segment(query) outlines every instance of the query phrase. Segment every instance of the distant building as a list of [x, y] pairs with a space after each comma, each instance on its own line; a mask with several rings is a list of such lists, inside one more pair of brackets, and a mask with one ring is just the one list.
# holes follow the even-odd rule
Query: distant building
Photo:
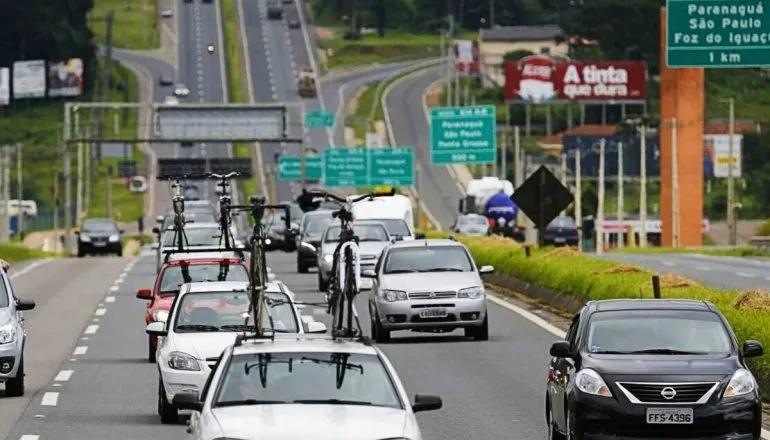
[[553, 135], [542, 138], [538, 140], [537, 145], [547, 152], [553, 154], [560, 154], [562, 151], [562, 145], [564, 136], [568, 135], [599, 136], [607, 136], [614, 135], [617, 130], [617, 126], [613, 125], [590, 124], [586, 124], [569, 129]]
[[490, 79], [499, 86], [504, 85], [501, 66], [503, 62], [503, 58], [506, 53], [517, 51], [527, 51], [537, 54], [548, 54], [554, 56], [566, 56], [569, 51], [569, 44], [563, 40], [563, 31], [558, 25], [534, 25], [532, 26], [501, 26], [490, 29], [481, 29], [479, 36], [480, 60], [484, 70]]

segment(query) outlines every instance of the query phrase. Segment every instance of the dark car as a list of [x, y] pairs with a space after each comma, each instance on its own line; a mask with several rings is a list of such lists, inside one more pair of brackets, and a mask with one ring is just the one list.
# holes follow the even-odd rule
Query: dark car
[[162, 86], [169, 86], [173, 85], [173, 80], [170, 76], [164, 75], [160, 75], [159, 78], [159, 84]]
[[548, 226], [545, 233], [544, 241], [546, 246], [578, 246], [580, 237], [579, 231], [574, 219], [572, 217], [560, 216], [553, 220]]
[[201, 194], [200, 190], [198, 186], [193, 184], [185, 184], [182, 189], [182, 194], [186, 201], [196, 201], [201, 200]]
[[122, 257], [122, 235], [124, 231], [118, 228], [117, 224], [111, 219], [92, 218], [84, 220], [79, 231], [75, 232], [78, 237], [77, 242], [77, 253], [78, 257], [83, 257], [87, 255], [108, 254], [115, 254]]
[[321, 244], [323, 232], [330, 223], [334, 220], [330, 211], [316, 211], [306, 214], [300, 229], [299, 243], [297, 254], [297, 272], [302, 273], [307, 273], [311, 267], [317, 267], [317, 252]]
[[727, 321], [714, 305], [704, 300], [609, 300], [588, 302], [574, 318], [564, 340], [555, 342], [550, 348], [551, 360], [547, 378], [545, 414], [551, 440], [563, 436], [573, 439], [703, 439], [758, 440], [761, 432], [761, 404], [757, 383], [746, 363], [746, 359], [763, 355], [762, 343], [748, 339], [741, 347]]
[[288, 24], [288, 27], [292, 29], [298, 29], [301, 27], [300, 22], [298, 19], [290, 19], [287, 24]]

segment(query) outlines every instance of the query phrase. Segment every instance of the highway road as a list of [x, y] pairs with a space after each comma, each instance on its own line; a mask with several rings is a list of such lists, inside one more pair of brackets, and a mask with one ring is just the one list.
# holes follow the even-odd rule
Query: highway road
[[726, 289], [767, 289], [768, 282], [770, 282], [770, 260], [733, 257], [712, 256], [697, 254], [634, 254], [608, 253], [599, 257], [620, 262], [646, 267], [662, 273], [674, 273], [716, 287]]
[[386, 105], [389, 113], [396, 145], [404, 146], [413, 145], [415, 149], [415, 158], [421, 169], [419, 181], [417, 187], [420, 197], [432, 215], [440, 224], [443, 229], [448, 229], [457, 217], [458, 201], [464, 196], [455, 179], [449, 172], [446, 166], [435, 166], [430, 164], [430, 140], [429, 123], [424, 111], [423, 95], [427, 88], [440, 78], [438, 68], [427, 70], [399, 81], [391, 90], [386, 99]]
[[[154, 275], [153, 259], [149, 256], [136, 259], [100, 259], [100, 265], [89, 264], [89, 260], [62, 260], [48, 263], [47, 278], [22, 277], [15, 281], [19, 295], [38, 299], [41, 308], [28, 313], [30, 328], [30, 392], [26, 399], [0, 400], [0, 429], [10, 427], [8, 440], [107, 440], [184, 439], [185, 425], [162, 425], [156, 412], [158, 374], [156, 365], [147, 363], [143, 315], [145, 303], [135, 298], [136, 289], [151, 286]], [[464, 440], [471, 439], [543, 439], [546, 433], [543, 419], [545, 367], [548, 360], [548, 347], [556, 336], [520, 316], [490, 301], [491, 340], [486, 342], [462, 341], [456, 333], [434, 337], [410, 336], [381, 346], [393, 362], [410, 394], [437, 393], [444, 398], [444, 409], [418, 415], [424, 439]], [[299, 301], [320, 301], [323, 295], [316, 291], [316, 274], [295, 274], [295, 255], [273, 252], [268, 255], [268, 263], [279, 278], [295, 291]], [[366, 293], [362, 293], [357, 303], [365, 333], [369, 334]], [[323, 311], [313, 311], [309, 306], [303, 312], [329, 324]], [[52, 284], [57, 284], [56, 295], [50, 295]], [[73, 272], [83, 274], [78, 279], [71, 277]], [[68, 319], [49, 320], [58, 316]]]

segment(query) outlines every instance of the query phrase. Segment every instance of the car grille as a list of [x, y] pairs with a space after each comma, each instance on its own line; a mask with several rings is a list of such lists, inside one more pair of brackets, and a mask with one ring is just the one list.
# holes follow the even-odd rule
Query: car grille
[[437, 299], [456, 298], [456, 291], [437, 291], [435, 292], [412, 292], [408, 293], [409, 299]]
[[[632, 403], [680, 404], [698, 404], [705, 403], [715, 391], [718, 384], [717, 382], [677, 383], [648, 383], [626, 382], [616, 382], [618, 386]], [[668, 397], [664, 397], [667, 393]]]

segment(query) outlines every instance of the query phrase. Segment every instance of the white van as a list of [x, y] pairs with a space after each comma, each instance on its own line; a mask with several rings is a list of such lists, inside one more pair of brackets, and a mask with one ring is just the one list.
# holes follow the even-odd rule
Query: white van
[[[391, 197], [383, 197], [361, 201], [353, 205], [352, 212], [354, 220], [375, 220], [383, 223], [391, 236], [401, 237], [405, 240], [411, 240], [415, 239], [414, 215], [412, 205], [410, 199], [406, 196], [397, 194]], [[359, 196], [350, 196], [351, 199]]]

